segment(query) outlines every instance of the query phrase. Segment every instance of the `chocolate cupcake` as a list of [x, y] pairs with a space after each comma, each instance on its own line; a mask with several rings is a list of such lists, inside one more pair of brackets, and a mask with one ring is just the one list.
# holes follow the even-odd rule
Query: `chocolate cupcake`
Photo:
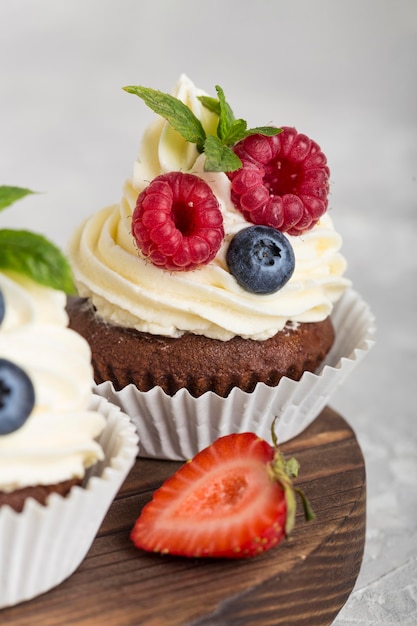
[[[68, 252], [80, 298], [68, 302], [70, 326], [82, 334], [91, 346], [97, 392], [119, 404], [135, 422], [141, 436], [141, 455], [186, 459], [220, 435], [239, 430], [253, 430], [268, 440], [272, 417], [278, 416], [278, 437], [283, 441], [296, 435], [316, 416], [322, 404], [306, 400], [303, 419], [287, 420], [292, 393], [303, 393], [303, 380], [323, 369], [335, 339], [333, 311], [351, 283], [345, 277], [346, 262], [340, 252], [342, 241], [328, 214], [329, 172], [325, 156], [316, 143], [292, 128], [264, 127], [248, 130], [242, 120], [235, 120], [221, 88], [217, 87], [218, 99], [208, 97], [183, 75], [172, 96], [140, 87], [125, 88], [140, 97], [160, 115], [145, 133], [132, 179], [126, 182], [120, 203], [100, 210], [80, 225], [70, 239]], [[333, 359], [336, 367], [343, 356], [350, 357], [352, 350]], [[186, 424], [178, 424], [185, 412]]]

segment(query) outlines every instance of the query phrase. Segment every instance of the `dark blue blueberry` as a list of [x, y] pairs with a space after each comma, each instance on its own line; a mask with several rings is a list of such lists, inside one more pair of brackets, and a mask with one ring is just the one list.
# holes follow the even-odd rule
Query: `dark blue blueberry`
[[5, 303], [3, 294], [1, 290], [0, 291], [0, 326], [5, 316]]
[[239, 231], [231, 241], [226, 254], [226, 260], [229, 270], [240, 286], [249, 292], [257, 294], [269, 294], [277, 291], [284, 286], [293, 274], [295, 263], [294, 253], [291, 244], [284, 234], [273, 228], [261, 225], [254, 225]]
[[35, 401], [35, 394], [32, 382], [26, 373], [17, 365], [5, 359], [0, 359], [0, 435], [6, 435], [20, 428], [25, 422], [32, 411]]

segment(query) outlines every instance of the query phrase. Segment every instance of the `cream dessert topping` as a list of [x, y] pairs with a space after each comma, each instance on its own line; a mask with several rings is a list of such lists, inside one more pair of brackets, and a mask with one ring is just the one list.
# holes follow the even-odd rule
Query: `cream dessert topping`
[[5, 304], [5, 315], [0, 327], [0, 359], [6, 359], [23, 369], [32, 381], [35, 393], [35, 406], [23, 426], [12, 432], [0, 436], [0, 490], [5, 492], [40, 484], [54, 484], [68, 479], [83, 477], [86, 468], [103, 458], [102, 449], [95, 440], [105, 426], [105, 419], [99, 414], [88, 409], [92, 384], [92, 371], [88, 344], [75, 332], [67, 328], [67, 316], [65, 311], [66, 295], [62, 292], [39, 285], [19, 274], [0, 272], [0, 288]]
[[[340, 251], [342, 241], [328, 214], [324, 214], [313, 228], [299, 236], [287, 235], [294, 251], [295, 267], [292, 277], [279, 291], [265, 295], [252, 294], [240, 287], [228, 269], [225, 259], [227, 247], [235, 234], [250, 224], [231, 202], [231, 182], [225, 173], [204, 171], [205, 155], [197, 152], [195, 145], [187, 142], [162, 118], [158, 117], [145, 133], [138, 159], [134, 166], [133, 178], [125, 183], [120, 203], [101, 210], [81, 224], [70, 240], [68, 252], [80, 296], [91, 298], [99, 316], [110, 323], [156, 334], [177, 337], [186, 332], [201, 334], [214, 339], [227, 340], [237, 335], [258, 340], [267, 339], [283, 329], [287, 323], [323, 321], [331, 312], [333, 306], [350, 283], [344, 276], [346, 262]], [[204, 179], [216, 196], [223, 218], [225, 238], [213, 261], [194, 270], [176, 272], [159, 268], [145, 258], [133, 241], [131, 220], [138, 195], [154, 177], [173, 170], [187, 172]], [[182, 76], [173, 94], [189, 106], [208, 131], [213, 125], [213, 114], [204, 109], [196, 96], [202, 94], [187, 77]]]

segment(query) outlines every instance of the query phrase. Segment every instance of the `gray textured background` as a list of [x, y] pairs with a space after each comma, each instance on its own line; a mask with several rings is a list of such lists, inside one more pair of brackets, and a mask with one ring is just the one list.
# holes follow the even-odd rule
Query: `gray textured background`
[[214, 95], [214, 84], [221, 84], [237, 115], [246, 118], [251, 125], [269, 123], [293, 125], [318, 141], [328, 156], [332, 175], [331, 211], [334, 221], [344, 237], [344, 251], [356, 290], [368, 301], [377, 319], [377, 345], [331, 402], [352, 425], [365, 455], [368, 477], [368, 518], [366, 552], [355, 590], [334, 623], [338, 626], [361, 625], [405, 626], [417, 624], [417, 554], [416, 299], [417, 130], [416, 126], [417, 0], [277, 0], [211, 0], [153, 0], [149, 1], [119, 0], [0, 0], [0, 183], [26, 186], [44, 193], [26, 199], [0, 216], [0, 226], [24, 227], [44, 233], [64, 248], [69, 233], [82, 218], [104, 205], [118, 201], [124, 180], [130, 175], [143, 129], [153, 115], [140, 100], [122, 91], [123, 84], [141, 84], [169, 91], [183, 71], [199, 86]]

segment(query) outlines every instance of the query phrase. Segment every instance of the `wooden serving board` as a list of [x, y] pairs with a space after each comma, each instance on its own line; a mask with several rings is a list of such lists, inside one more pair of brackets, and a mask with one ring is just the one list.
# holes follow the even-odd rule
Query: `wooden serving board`
[[181, 465], [177, 462], [138, 459], [107, 515], [87, 556], [76, 572], [60, 586], [31, 601], [0, 611], [0, 623], [21, 626], [36, 624], [47, 626], [250, 626], [323, 626], [331, 624], [352, 590], [360, 568], [364, 545], [366, 508], [365, 466], [362, 454], [352, 430], [340, 415], [327, 407], [310, 427], [295, 439], [282, 445], [282, 451], [297, 458], [301, 464], [297, 482], [310, 500], [317, 516], [313, 522], [305, 522], [299, 505], [295, 528], [290, 539], [261, 556], [246, 560], [211, 560], [178, 558], [145, 553], [136, 549], [129, 539], [129, 533], [141, 509], [161, 482]]

